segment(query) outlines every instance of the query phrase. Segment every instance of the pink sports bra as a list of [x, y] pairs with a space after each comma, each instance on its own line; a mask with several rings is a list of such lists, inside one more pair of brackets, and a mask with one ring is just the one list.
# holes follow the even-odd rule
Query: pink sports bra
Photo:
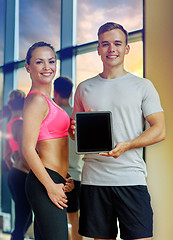
[[56, 105], [43, 94], [40, 92], [36, 91], [32, 91], [28, 93], [26, 97], [30, 94], [34, 93], [38, 93], [42, 94], [45, 98], [49, 106], [49, 112], [48, 114], [41, 124], [38, 140], [39, 141], [51, 139], [59, 138], [63, 137], [68, 136], [68, 131], [70, 124], [70, 120], [68, 114], [61, 108], [57, 105]]
[[19, 145], [17, 141], [13, 138], [12, 131], [12, 125], [15, 121], [22, 120], [21, 118], [16, 118], [14, 119], [10, 122], [7, 124], [7, 131], [9, 135], [9, 141], [8, 139], [10, 147], [13, 153], [14, 152], [19, 150]]

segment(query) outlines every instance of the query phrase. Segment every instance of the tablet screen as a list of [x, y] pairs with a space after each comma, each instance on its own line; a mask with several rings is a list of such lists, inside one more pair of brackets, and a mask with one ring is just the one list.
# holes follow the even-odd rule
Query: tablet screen
[[112, 116], [111, 112], [107, 111], [99, 111], [97, 112], [83, 112], [77, 113], [75, 114], [76, 124], [75, 136], [76, 142], [76, 152], [80, 154], [87, 153], [91, 153], [108, 152], [113, 149], [112, 132]]

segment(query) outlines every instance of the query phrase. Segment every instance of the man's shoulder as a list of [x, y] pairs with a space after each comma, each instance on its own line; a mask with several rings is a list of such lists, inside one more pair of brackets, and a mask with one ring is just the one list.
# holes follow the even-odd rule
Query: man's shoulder
[[132, 80], [137, 81], [139, 83], [146, 85], [151, 85], [152, 83], [152, 81], [144, 77], [139, 76], [132, 73], [129, 73], [128, 76], [129, 81]]
[[99, 75], [96, 75], [92, 77], [84, 80], [85, 81], [80, 82], [79, 86], [84, 85], [86, 85], [90, 83], [91, 82], [93, 82], [93, 80], [98, 80], [99, 79]]

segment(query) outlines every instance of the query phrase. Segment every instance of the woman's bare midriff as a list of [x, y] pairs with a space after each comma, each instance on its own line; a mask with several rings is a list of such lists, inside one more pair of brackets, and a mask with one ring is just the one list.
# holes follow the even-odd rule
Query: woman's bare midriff
[[39, 156], [45, 167], [55, 171], [59, 173], [65, 179], [68, 171], [69, 163], [69, 153], [68, 140], [68, 136], [60, 138], [40, 141], [37, 144], [37, 149]]

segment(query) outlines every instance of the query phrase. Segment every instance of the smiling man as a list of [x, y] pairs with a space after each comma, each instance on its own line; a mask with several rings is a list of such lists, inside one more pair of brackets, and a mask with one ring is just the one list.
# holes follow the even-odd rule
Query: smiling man
[[[105, 239], [116, 239], [118, 230], [117, 225], [117, 218], [119, 222], [121, 238], [127, 240], [151, 240], [153, 233], [153, 213], [150, 202], [150, 196], [147, 189], [146, 178], [147, 174], [146, 165], [143, 159], [143, 147], [157, 143], [165, 139], [165, 123], [163, 110], [160, 103], [159, 95], [150, 80], [138, 77], [128, 72], [124, 68], [124, 58], [129, 53], [130, 49], [127, 41], [128, 37], [126, 30], [120, 25], [112, 22], [108, 22], [100, 27], [98, 33], [99, 44], [97, 49], [103, 63], [103, 72], [94, 77], [83, 82], [78, 86], [75, 96], [74, 109], [71, 118], [74, 119], [75, 112], [84, 112], [92, 109], [95, 111], [111, 111], [113, 118], [113, 129], [114, 149], [107, 153], [93, 154], [86, 154], [84, 157], [84, 163], [82, 175], [81, 200], [80, 220], [79, 233], [84, 236], [90, 237], [96, 240]], [[71, 136], [74, 137], [74, 121], [71, 121]], [[149, 128], [143, 132], [145, 120], [149, 123]]]

